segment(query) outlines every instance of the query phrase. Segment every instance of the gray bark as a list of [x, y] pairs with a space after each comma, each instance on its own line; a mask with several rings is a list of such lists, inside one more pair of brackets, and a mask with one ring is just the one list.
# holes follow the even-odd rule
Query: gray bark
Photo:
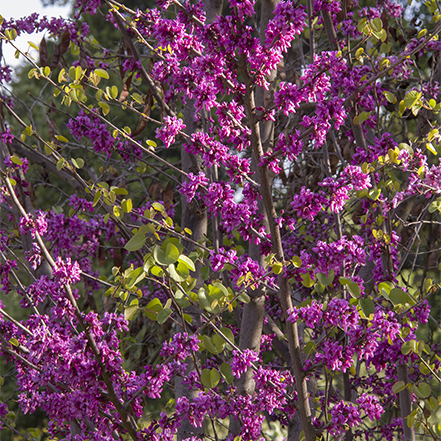
[[[415, 441], [415, 432], [413, 427], [408, 427], [406, 417], [410, 414], [412, 410], [411, 393], [409, 389], [405, 387], [399, 394], [399, 399], [403, 430], [403, 441]], [[398, 380], [404, 381], [405, 385], [409, 382], [407, 370], [407, 366], [399, 363], [397, 367], [397, 372]]]
[[[265, 291], [261, 288], [253, 292], [249, 303], [244, 305], [243, 309], [239, 342], [239, 348], [243, 350], [248, 348], [259, 354], [265, 311]], [[265, 30], [270, 19], [272, 18], [274, 9], [279, 0], [267, 1], [269, 0], [263, 0], [261, 4], [261, 16], [260, 35], [261, 43], [264, 44], [265, 38]], [[234, 383], [238, 393], [251, 395], [255, 391], [254, 374], [254, 370], [250, 368]], [[271, 83], [270, 90], [266, 91], [262, 88], [258, 88], [256, 92], [256, 105], [266, 107], [273, 101], [274, 93], [274, 82], [276, 75], [276, 71], [273, 71], [267, 79]], [[274, 123], [271, 121], [265, 121], [260, 123], [260, 130], [263, 147], [265, 152], [272, 146], [274, 135]], [[249, 257], [263, 266], [265, 257], [261, 255], [259, 247], [251, 238], [249, 244]], [[232, 419], [230, 423], [230, 429], [234, 435], [239, 434], [241, 429], [241, 421]], [[252, 162], [252, 169], [256, 178], [257, 183], [260, 184], [260, 180], [258, 176], [257, 169], [258, 159], [253, 151]], [[268, 223], [267, 218], [262, 201], [259, 201], [259, 210], [264, 216], [263, 220], [268, 230]]]
[[[207, 234], [207, 225], [208, 223], [207, 214], [203, 205], [194, 198], [189, 204], [184, 196], [182, 199], [182, 228], [189, 228], [192, 232], [192, 239], [197, 242], [204, 241]], [[196, 113], [195, 115], [194, 100], [189, 100], [184, 111], [185, 134], [190, 135], [202, 129], [201, 124], [195, 121]], [[197, 174], [204, 169], [202, 159], [189, 154], [182, 148], [181, 154], [182, 166], [183, 171]], [[182, 422], [177, 435], [178, 441], [194, 436], [203, 435], [204, 431], [204, 427], [198, 428], [191, 425], [188, 418]], [[204, 0], [204, 7], [207, 18], [206, 23], [212, 23], [218, 14], [219, 16], [222, 11], [222, 0]], [[182, 384], [184, 379], [178, 376], [175, 380], [175, 397], [178, 398], [184, 396], [190, 401], [199, 395], [199, 390], [188, 390], [188, 386]], [[185, 312], [192, 316], [194, 323], [199, 323], [199, 317], [198, 311], [191, 309]], [[185, 360], [188, 364], [188, 373], [196, 369], [192, 358]], [[187, 252], [193, 251], [196, 246], [186, 243]], [[197, 276], [198, 281], [197, 286], [202, 286], [202, 279]]]

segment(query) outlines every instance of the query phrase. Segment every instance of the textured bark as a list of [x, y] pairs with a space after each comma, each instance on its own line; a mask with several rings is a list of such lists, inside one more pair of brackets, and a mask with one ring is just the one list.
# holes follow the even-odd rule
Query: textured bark
[[[287, 323], [288, 338], [294, 376], [296, 383], [296, 388], [298, 396], [298, 409], [301, 419], [306, 440], [311, 441], [316, 441], [315, 429], [312, 424], [312, 417], [305, 375], [303, 369], [300, 355], [301, 351], [297, 327], [296, 323]], [[269, 171], [266, 166], [260, 166], [258, 169], [262, 195], [266, 214], [268, 218], [269, 225], [273, 247], [273, 251], [277, 260], [284, 263], [284, 255], [280, 230], [276, 221], [277, 215], [273, 202], [272, 191], [270, 180]], [[257, 158], [261, 158], [264, 154], [261, 140], [259, 122], [256, 113], [256, 107], [253, 89], [253, 83], [248, 74], [243, 56], [240, 64], [246, 87], [245, 107], [250, 122], [251, 134], [251, 142], [253, 153]], [[278, 279], [279, 287], [278, 297], [281, 304], [283, 313], [286, 315], [288, 310], [292, 308], [292, 304], [290, 288], [288, 281], [281, 272]]]
[[[240, 331], [239, 346], [240, 350], [250, 349], [259, 354], [265, 311], [265, 293], [264, 289], [260, 288], [250, 294], [251, 298], [249, 303], [244, 305], [242, 315]], [[261, 15], [260, 38], [262, 45], [265, 40], [265, 30], [270, 19], [272, 18], [274, 9], [279, 0], [267, 1], [269, 0], [263, 0], [261, 4]], [[254, 372], [253, 368], [249, 368], [235, 383], [235, 387], [240, 394], [251, 394], [255, 391]], [[273, 102], [274, 92], [274, 82], [276, 75], [276, 71], [273, 71], [267, 79], [271, 83], [270, 90], [266, 91], [262, 88], [258, 88], [256, 92], [256, 101], [257, 105], [267, 107]], [[263, 148], [266, 152], [272, 146], [274, 135], [274, 123], [271, 121], [260, 122], [260, 132]], [[251, 238], [249, 244], [249, 257], [263, 266], [264, 264], [264, 257], [260, 252], [259, 246], [255, 244], [254, 238]], [[252, 162], [252, 169], [259, 185], [260, 181], [258, 174], [258, 158], [253, 151]], [[235, 419], [230, 422], [230, 429], [234, 435], [240, 433], [241, 422]], [[268, 223], [262, 200], [259, 200], [259, 210], [263, 215], [263, 221], [268, 231]]]
[[[412, 406], [411, 393], [409, 389], [405, 387], [399, 394], [399, 399], [403, 430], [403, 441], [415, 441], [415, 433], [413, 427], [408, 428], [406, 417], [410, 414], [412, 410]], [[406, 385], [409, 381], [407, 371], [407, 366], [400, 363], [397, 367], [397, 371], [398, 381], [403, 381]]]
[[[182, 203], [182, 217], [181, 228], [189, 228], [192, 232], [192, 238], [195, 242], [204, 241], [207, 234], [207, 226], [208, 222], [206, 210], [200, 202], [194, 198], [189, 204], [184, 196], [181, 201]], [[184, 110], [184, 115], [185, 133], [190, 136], [194, 133], [202, 129], [202, 124], [195, 121], [196, 113], [195, 115], [194, 100], [189, 100]], [[202, 158], [189, 154], [182, 148], [181, 154], [182, 170], [187, 173], [191, 172], [197, 174], [204, 169]], [[178, 441], [194, 436], [200, 435], [204, 433], [204, 427], [198, 428], [191, 425], [188, 419], [182, 422], [177, 434]], [[204, 7], [207, 17], [207, 23], [211, 23], [222, 11], [222, 0], [204, 0]], [[184, 379], [178, 376], [175, 380], [175, 397], [178, 398], [184, 396], [191, 400], [199, 395], [199, 390], [188, 390], [188, 386], [182, 385]], [[185, 312], [192, 317], [194, 325], [199, 323], [199, 312], [191, 307]], [[188, 363], [187, 373], [196, 369], [193, 359], [189, 358], [185, 361]], [[197, 286], [201, 286], [203, 282], [199, 275], [199, 268], [196, 267]], [[187, 242], [186, 247], [187, 253], [192, 251], [197, 247]]]

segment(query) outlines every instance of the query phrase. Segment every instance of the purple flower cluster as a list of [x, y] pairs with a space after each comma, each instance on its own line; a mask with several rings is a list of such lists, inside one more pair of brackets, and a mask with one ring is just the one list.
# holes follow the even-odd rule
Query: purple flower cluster
[[355, 329], [358, 325], [360, 317], [357, 311], [354, 306], [350, 305], [348, 301], [343, 299], [333, 298], [329, 303], [324, 314], [323, 320], [329, 325], [339, 327], [346, 332], [350, 329]]
[[317, 323], [321, 322], [323, 315], [323, 305], [318, 303], [315, 299], [311, 303], [311, 304], [297, 308], [292, 308], [289, 312], [288, 316], [287, 321], [294, 323], [300, 318], [304, 320], [305, 324], [308, 328], [314, 329]]
[[42, 212], [41, 210], [37, 210], [35, 218], [32, 214], [28, 213], [27, 217], [21, 217], [19, 224], [20, 231], [23, 235], [29, 232], [34, 240], [37, 232], [40, 236], [44, 236], [47, 231], [48, 227], [46, 217], [46, 213]]
[[235, 8], [236, 8], [239, 20], [243, 20], [245, 15], [246, 16], [253, 16], [255, 13], [254, 8], [255, 4], [255, 0], [230, 0], [230, 5]]
[[88, 211], [89, 213], [93, 213], [94, 211], [93, 202], [87, 200], [83, 198], [78, 197], [75, 193], [70, 197], [69, 202], [69, 206], [71, 206], [74, 211], [78, 211], [83, 212]]
[[199, 342], [198, 338], [194, 335], [189, 335], [186, 333], [178, 333], [173, 336], [170, 342], [165, 342], [161, 350], [160, 355], [163, 357], [168, 357], [175, 356], [181, 360], [185, 360], [189, 356], [191, 352], [197, 352], [199, 349]]
[[53, 275], [55, 280], [59, 283], [65, 285], [71, 285], [76, 283], [80, 281], [81, 277], [81, 270], [79, 265], [77, 261], [72, 263], [70, 257], [65, 260], [58, 256], [55, 263]]
[[18, 266], [16, 260], [5, 259], [4, 262], [0, 262], [0, 278], [1, 290], [7, 294], [11, 291], [14, 287], [11, 282], [10, 278], [10, 274], [12, 270], [17, 270]]
[[304, 218], [309, 219], [311, 222], [323, 208], [326, 200], [323, 193], [319, 194], [315, 194], [309, 189], [303, 186], [299, 195], [294, 195], [293, 200], [291, 203], [292, 208], [296, 211], [299, 218]]
[[227, 251], [222, 247], [216, 252], [213, 250], [210, 251], [210, 260], [212, 268], [214, 272], [222, 271], [225, 265], [229, 263], [234, 265], [238, 258], [236, 254], [236, 250], [232, 249]]
[[41, 250], [37, 243], [33, 242], [32, 245], [32, 250], [26, 251], [25, 254], [26, 260], [29, 262], [32, 269], [35, 270], [40, 266], [42, 258], [41, 251]]
[[356, 399], [356, 403], [358, 404], [360, 409], [362, 409], [370, 419], [372, 421], [381, 419], [382, 414], [385, 412], [384, 408], [380, 405], [379, 401], [380, 401], [378, 397], [373, 395], [369, 395], [364, 392], [361, 396]]
[[4, 430], [5, 429], [5, 425], [4, 427], [3, 422], [8, 413], [8, 407], [6, 403], [0, 402], [0, 430]]
[[265, 409], [270, 415], [275, 413], [275, 411], [284, 409], [288, 404], [288, 398], [285, 392], [294, 382], [294, 381], [291, 375], [288, 371], [281, 372], [274, 369], [266, 369], [260, 366], [254, 376], [256, 387], [256, 391], [258, 391], [257, 404], [260, 408]]
[[290, 135], [286, 135], [282, 132], [279, 136], [278, 141], [273, 151], [281, 151], [286, 157], [290, 161], [295, 161], [298, 155], [302, 152], [303, 146], [303, 141], [301, 138], [299, 130], [295, 130], [294, 134]]
[[360, 190], [367, 189], [371, 187], [371, 180], [369, 175], [362, 172], [361, 167], [350, 165], [341, 173], [341, 178], [346, 179], [352, 186], [354, 190]]
[[76, 2], [73, 8], [79, 10], [75, 12], [75, 18], [78, 18], [82, 13], [87, 14], [94, 15], [97, 13], [97, 9], [101, 6], [101, 0], [76, 0]]
[[364, 243], [361, 237], [354, 235], [351, 240], [344, 236], [338, 241], [330, 243], [326, 243], [319, 240], [316, 246], [311, 249], [316, 255], [316, 268], [317, 272], [328, 274], [332, 268], [337, 273], [341, 272], [342, 265], [347, 271], [364, 266], [366, 263], [366, 253], [363, 247]]
[[[4, 142], [7, 144], [11, 145], [14, 138], [14, 136], [12, 133], [10, 128], [9, 128], [5, 131], [0, 133], [0, 142]], [[6, 158], [5, 163], [5, 165], [8, 167], [13, 165], [7, 165], [8, 158]]]
[[195, 196], [197, 189], [201, 186], [205, 186], [209, 184], [209, 181], [204, 172], [199, 172], [197, 176], [190, 172], [187, 177], [189, 181], [184, 181], [180, 189], [180, 193], [187, 197], [187, 202], [190, 202]]
[[256, 362], [259, 358], [257, 354], [253, 351], [249, 349], [246, 349], [241, 352], [234, 350], [232, 360], [230, 364], [233, 375], [238, 378], [244, 373], [251, 367], [252, 363]]
[[156, 130], [157, 138], [161, 139], [167, 148], [171, 146], [175, 141], [176, 136], [182, 131], [185, 127], [181, 119], [175, 117], [165, 116], [163, 120], [163, 124]]
[[353, 404], [341, 401], [335, 404], [331, 410], [331, 421], [329, 431], [331, 435], [335, 436], [339, 436], [346, 433], [346, 426], [352, 428], [361, 424], [361, 413], [359, 409], [355, 406]]
[[95, 150], [100, 153], [105, 153], [109, 158], [115, 146], [115, 140], [107, 128], [107, 125], [100, 120], [92, 111], [87, 113], [83, 110], [81, 110], [77, 117], [69, 120], [67, 126], [72, 134], [80, 141], [83, 137], [90, 139]]

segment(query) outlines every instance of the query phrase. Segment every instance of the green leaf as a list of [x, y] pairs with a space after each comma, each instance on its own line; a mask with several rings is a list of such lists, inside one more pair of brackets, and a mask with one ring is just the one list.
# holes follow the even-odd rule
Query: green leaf
[[358, 61], [363, 56], [364, 52], [364, 48], [362, 46], [360, 49], [359, 47], [355, 53], [355, 57]]
[[272, 272], [277, 275], [281, 273], [283, 269], [283, 264], [279, 262], [275, 262], [272, 267]]
[[390, 291], [389, 296], [390, 301], [395, 305], [403, 304], [402, 305], [408, 304], [413, 305], [416, 303], [410, 295], [402, 290], [398, 288], [395, 288]]
[[221, 328], [220, 331], [233, 345], [234, 343], [234, 335], [231, 329], [227, 328], [223, 327], [225, 328]]
[[359, 301], [360, 306], [363, 312], [368, 319], [370, 315], [371, 314], [375, 313], [375, 305], [372, 299], [368, 298], [360, 298]]
[[181, 254], [178, 259], [179, 262], [186, 266], [189, 270], [194, 271], [196, 270], [194, 263], [190, 258], [182, 254]]
[[109, 79], [109, 75], [105, 70], [101, 69], [95, 69], [94, 72], [94, 74], [100, 77], [105, 79]]
[[14, 346], [18, 347], [19, 345], [19, 343], [17, 339], [15, 338], [11, 338], [9, 341], [9, 343], [13, 345]]
[[143, 104], [143, 99], [141, 95], [137, 93], [133, 93], [132, 95], [132, 99], [139, 104]]
[[394, 287], [392, 283], [390, 282], [381, 282], [378, 286], [378, 290], [381, 295], [387, 300], [391, 300], [389, 298], [389, 294]]
[[17, 36], [17, 31], [13, 28], [5, 31], [5, 35], [8, 40], [15, 40], [15, 39]]
[[219, 299], [219, 300], [228, 297], [228, 291], [224, 285], [219, 282], [216, 282], [209, 286], [209, 290], [210, 296]]
[[75, 168], [80, 169], [84, 166], [84, 160], [81, 158], [76, 158], [78, 159], [72, 158], [71, 157], [72, 164], [73, 164]]
[[383, 27], [382, 20], [378, 17], [373, 18], [375, 19], [370, 20], [370, 23], [372, 30], [378, 33], [383, 29]]
[[293, 264], [295, 268], [297, 268], [301, 267], [302, 263], [301, 258], [297, 256], [294, 256], [291, 260], [291, 261]]
[[303, 285], [307, 288], [311, 288], [314, 284], [315, 283], [311, 278], [309, 273], [305, 273], [307, 274], [301, 274], [302, 282]]
[[[83, 75], [83, 70], [81, 66], [76, 66], [73, 80], [74, 78], [77, 81], [81, 79]], [[72, 76], [71, 77], [72, 79]]]
[[111, 186], [109, 190], [118, 195], [127, 195], [128, 193], [127, 189], [113, 186]]
[[158, 298], [153, 298], [147, 305], [145, 309], [145, 313], [148, 318], [152, 320], [156, 321], [157, 317], [157, 315], [163, 308], [162, 304]]
[[345, 277], [339, 277], [339, 281], [341, 285], [345, 286], [349, 284], [351, 281], [352, 280]]
[[202, 308], [210, 312], [211, 310], [211, 302], [208, 300], [207, 295], [207, 294], [204, 288], [201, 287], [198, 292], [197, 297], [199, 303]]
[[397, 394], [406, 388], [406, 385], [404, 381], [398, 381], [393, 385], [392, 389], [393, 393]]
[[39, 51], [39, 47], [34, 43], [30, 41], [26, 42], [34, 49], [38, 51]]
[[318, 273], [317, 276], [318, 279], [321, 284], [325, 286], [331, 285], [334, 279], [335, 275], [335, 271], [332, 269], [331, 269], [328, 276], [324, 276], [326, 275], [322, 273]]
[[124, 248], [128, 251], [136, 251], [142, 248], [146, 241], [146, 237], [144, 232], [140, 230], [125, 244]]
[[429, 384], [425, 383], [420, 383], [418, 386], [419, 391], [421, 395], [420, 399], [421, 398], [428, 398], [431, 394], [431, 387]]
[[116, 85], [114, 85], [110, 88], [110, 92], [109, 95], [114, 99], [116, 99], [118, 96], [118, 89]]
[[201, 381], [204, 386], [205, 387], [210, 389], [216, 387], [218, 384], [220, 380], [220, 375], [218, 371], [214, 368], [210, 370], [208, 369], [203, 369], [201, 373]]
[[164, 308], [158, 313], [157, 318], [157, 320], [158, 324], [162, 324], [166, 322], [172, 313], [172, 310], [169, 308]]
[[232, 375], [232, 371], [231, 366], [229, 363], [223, 362], [220, 369], [221, 371], [221, 373], [229, 385], [230, 384], [234, 381], [234, 376]]
[[226, 343], [224, 339], [224, 338], [217, 334], [216, 334], [212, 337], [212, 341], [218, 353], [220, 353], [224, 350]]
[[383, 91], [383, 94], [389, 103], [395, 104], [397, 101], [397, 99], [395, 95], [389, 91]]
[[244, 293], [242, 293], [238, 296], [238, 300], [242, 301], [242, 302], [247, 304], [248, 303], [250, 302], [250, 298], [249, 295], [243, 292]]
[[361, 18], [363, 19], [359, 20], [357, 27], [359, 32], [361, 33], [365, 33], [366, 32], [367, 22], [367, 18]]
[[411, 352], [416, 352], [416, 348], [417, 342], [414, 340], [410, 340], [403, 343], [401, 349], [402, 354], [405, 355], [409, 354]]
[[191, 324], [193, 319], [192, 318], [189, 314], [183, 314], [183, 317], [186, 322], [190, 324]]
[[60, 158], [57, 162], [56, 168], [58, 169], [56, 170], [60, 170], [64, 167], [65, 163], [65, 159], [64, 158]]
[[426, 375], [428, 375], [430, 371], [428, 367], [422, 362], [420, 362], [419, 366], [419, 370], [421, 374]]
[[55, 138], [59, 141], [67, 143], [70, 141], [68, 139], [61, 135], [55, 135]]
[[157, 211], [162, 212], [160, 213], [165, 213], [165, 208], [163, 204], [157, 202], [153, 202], [152, 207]]
[[121, 206], [122, 210], [126, 213], [130, 213], [131, 212], [133, 207], [132, 200], [130, 199], [123, 199], [122, 203], [121, 201]]
[[164, 271], [161, 267], [154, 265], [154, 266], [150, 268], [150, 270], [151, 274], [155, 276], [160, 277], [164, 275]]
[[428, 151], [429, 150], [432, 154], [437, 155], [438, 155], [438, 153], [434, 147], [432, 143], [425, 143], [425, 145]]
[[314, 289], [319, 293], [321, 294], [324, 293], [324, 292], [326, 288], [327, 287], [319, 282], [316, 282], [314, 285]]
[[411, 109], [418, 101], [421, 98], [422, 94], [421, 92], [414, 90], [412, 90], [408, 92], [404, 98], [404, 104], [406, 108]]
[[106, 116], [110, 111], [110, 107], [107, 103], [103, 102], [99, 102], [98, 104], [101, 108], [104, 116]]
[[199, 272], [201, 277], [204, 281], [208, 279], [209, 277], [209, 268], [206, 266], [202, 266], [204, 267], [201, 267]]
[[439, 134], [439, 130], [436, 128], [435, 128], [431, 130], [427, 136], [428, 141], [430, 142]]
[[143, 267], [139, 267], [132, 271], [129, 277], [127, 282], [127, 286], [129, 289], [132, 288], [138, 283], [146, 277], [146, 274]]
[[377, 200], [381, 193], [381, 190], [379, 189], [371, 189], [368, 194], [370, 199], [375, 200], [373, 201]]
[[180, 255], [180, 253], [178, 249], [175, 245], [171, 243], [167, 243], [166, 249], [165, 252], [166, 259], [170, 262], [168, 263], [174, 263], [179, 259]]
[[23, 165], [23, 161], [18, 157], [14, 155], [13, 154], [10, 158], [11, 161], [15, 164], [21, 166]]
[[209, 336], [205, 335], [203, 337], [203, 340], [206, 350], [211, 353], [215, 355], [218, 355], [222, 350], [220, 352]]
[[175, 300], [178, 306], [182, 308], [185, 308], [191, 304], [183, 292], [179, 290], [177, 290], [175, 294]]
[[[179, 270], [179, 264], [177, 269], [174, 264], [170, 264], [167, 268], [168, 273], [169, 271], [170, 276], [174, 281], [179, 283], [183, 282], [187, 279], [188, 275], [188, 271], [185, 272], [185, 273]], [[184, 267], [185, 271], [186, 270], [188, 268]]]
[[185, 280], [182, 281], [185, 281], [189, 276], [189, 271], [188, 267], [184, 264], [180, 262], [179, 262], [176, 267], [176, 270], [179, 275]]
[[135, 315], [139, 308], [139, 305], [137, 304], [133, 304], [135, 305], [131, 305], [125, 308], [124, 313], [124, 318], [127, 320], [131, 320], [131, 318]]
[[93, 202], [93, 207], [95, 207], [98, 203], [100, 199], [102, 194], [102, 190], [98, 190], [95, 194]]
[[314, 341], [310, 341], [306, 343], [304, 347], [304, 351], [306, 355], [310, 355], [312, 352], [316, 347], [316, 345]]
[[352, 297], [358, 299], [361, 293], [361, 289], [359, 285], [355, 282], [351, 280], [347, 286], [348, 291]]

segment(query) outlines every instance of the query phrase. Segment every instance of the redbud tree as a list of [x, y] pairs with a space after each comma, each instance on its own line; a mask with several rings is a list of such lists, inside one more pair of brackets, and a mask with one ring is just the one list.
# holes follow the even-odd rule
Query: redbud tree
[[[0, 351], [3, 361], [0, 425], [13, 439], [108, 440], [268, 440], [437, 439], [441, 438], [440, 397], [439, 290], [441, 174], [438, 120], [441, 74], [439, 38], [441, 11], [437, 0], [406, 8], [392, 0], [365, 3], [357, 0], [243, 0], [159, 0], [149, 9], [135, 9], [113, 0], [76, 0], [73, 19], [51, 19], [34, 14], [21, 19], [0, 21], [1, 44], [16, 48], [16, 56], [26, 64], [27, 79], [13, 85], [11, 66], [2, 58], [0, 108]], [[86, 20], [97, 13], [116, 40], [99, 41], [90, 31]], [[17, 49], [15, 38], [26, 34], [39, 56]], [[35, 428], [22, 422], [36, 413], [46, 420]], [[17, 98], [25, 82], [33, 87], [29, 97]], [[42, 41], [31, 42], [33, 32], [45, 31]]]

